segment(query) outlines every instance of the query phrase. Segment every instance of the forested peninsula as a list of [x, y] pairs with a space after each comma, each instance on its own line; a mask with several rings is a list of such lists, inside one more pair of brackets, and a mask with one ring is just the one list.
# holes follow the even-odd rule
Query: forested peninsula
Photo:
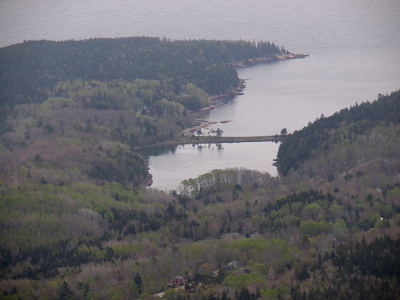
[[[158, 85], [151, 95], [142, 95], [142, 100], [145, 105], [153, 104], [163, 98], [183, 104], [189, 109], [196, 109], [206, 106], [206, 100], [199, 95], [192, 95], [187, 89], [188, 82], [210, 95], [214, 95], [231, 90], [238, 86], [239, 82], [235, 66], [262, 61], [267, 61], [297, 57], [283, 48], [269, 42], [223, 41], [194, 40], [178, 41], [146, 37], [136, 37], [132, 38], [102, 39], [92, 39], [81, 41], [30, 41], [0, 49], [0, 106], [31, 103], [41, 103], [51, 97], [63, 97], [70, 96], [68, 87], [62, 85], [62, 83], [80, 80], [86, 85], [96, 85], [96, 81], [117, 87], [132, 82], [137, 79], [158, 81]], [[138, 109], [133, 102], [122, 107], [121, 98], [127, 98], [126, 94], [116, 98], [102, 92], [97, 91], [91, 95], [91, 104], [78, 103], [83, 107], [104, 109], [111, 108]], [[73, 99], [82, 102], [86, 99]]]
[[0, 164], [0, 299], [166, 299], [170, 300], [341, 299], [397, 299], [400, 294], [400, 132], [400, 91], [378, 96], [376, 100], [345, 108], [331, 116], [322, 116], [302, 129], [286, 136], [279, 149], [276, 163], [280, 177], [245, 169], [216, 170], [182, 182], [178, 189], [166, 192], [144, 187], [151, 179], [146, 165], [136, 148], [179, 139], [183, 129], [196, 125], [190, 113], [209, 105], [209, 96], [234, 92], [240, 83], [235, 67], [246, 64], [300, 57], [270, 42], [188, 40], [184, 41], [142, 37], [111, 39], [93, 39], [82, 41], [30, 41], [0, 49], [0, 105], [1, 109]]

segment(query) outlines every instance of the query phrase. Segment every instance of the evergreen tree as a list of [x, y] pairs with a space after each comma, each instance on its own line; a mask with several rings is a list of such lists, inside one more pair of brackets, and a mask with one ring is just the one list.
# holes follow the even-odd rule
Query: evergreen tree
[[58, 288], [57, 290], [58, 298], [56, 299], [61, 300], [66, 300], [75, 299], [75, 295], [71, 289], [67, 281], [62, 281], [62, 283], [60, 283]]
[[138, 273], [137, 273], [134, 278], [134, 281], [138, 288], [139, 295], [140, 294], [142, 294], [143, 281], [141, 275]]

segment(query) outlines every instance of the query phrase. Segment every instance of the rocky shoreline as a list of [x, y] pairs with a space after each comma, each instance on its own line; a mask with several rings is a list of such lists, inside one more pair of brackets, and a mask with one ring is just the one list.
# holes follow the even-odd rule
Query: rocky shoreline
[[220, 98], [224, 98], [233, 96], [238, 95], [243, 95], [243, 90], [245, 89], [246, 85], [246, 79], [240, 79], [239, 85], [234, 89], [225, 93], [224, 93], [217, 95], [210, 96], [209, 98], [210, 106], [209, 104], [210, 109], [202, 109], [205, 110], [209, 110], [215, 108], [215, 104], [219, 101], [216, 101]]
[[247, 60], [243, 60], [230, 64], [231, 66], [238, 67], [244, 67], [246, 66], [264, 62], [272, 62], [282, 60], [304, 58], [310, 55], [307, 54], [289, 53], [286, 54], [284, 54], [278, 55], [274, 57], [263, 57], [252, 59]]

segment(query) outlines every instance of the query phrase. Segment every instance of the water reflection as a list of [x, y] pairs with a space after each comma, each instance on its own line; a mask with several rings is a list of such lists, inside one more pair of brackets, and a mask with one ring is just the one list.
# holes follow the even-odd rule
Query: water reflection
[[189, 147], [196, 148], [200, 151], [204, 148], [211, 149], [209, 148], [214, 148], [220, 151], [224, 149], [223, 144], [221, 143], [195, 143], [191, 144], [171, 145], [160, 146], [143, 149], [136, 150], [137, 153], [141, 154], [145, 161], [148, 163], [151, 156], [163, 156], [161, 155], [167, 156], [176, 153], [178, 149]]
[[154, 156], [167, 154], [170, 153], [175, 153], [179, 145], [170, 145], [166, 146], [160, 146], [149, 148], [137, 150], [137, 152], [141, 154], [144, 157]]
[[209, 172], [214, 169], [239, 168], [243, 167], [249, 169], [258, 170], [262, 172], [267, 172], [274, 176], [276, 175], [276, 168], [272, 165], [278, 149], [279, 143], [263, 142], [259, 142], [253, 143], [247, 142], [245, 143], [230, 143], [194, 144], [171, 146], [166, 146], [142, 150], [140, 152], [144, 157], [147, 162], [150, 169], [149, 171], [153, 176], [153, 187], [164, 190], [167, 189], [176, 189], [179, 185], [181, 181], [190, 178], [195, 178], [200, 175]]

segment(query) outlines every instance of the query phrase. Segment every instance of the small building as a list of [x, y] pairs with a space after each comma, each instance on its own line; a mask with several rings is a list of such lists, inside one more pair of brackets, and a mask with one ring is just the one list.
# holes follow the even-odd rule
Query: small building
[[185, 285], [185, 282], [183, 277], [179, 275], [175, 276], [172, 280], [171, 279], [168, 285], [174, 288], [179, 287]]
[[233, 261], [229, 263], [223, 267], [225, 270], [232, 270], [232, 269], [237, 267], [238, 265], [239, 264], [235, 261]]

